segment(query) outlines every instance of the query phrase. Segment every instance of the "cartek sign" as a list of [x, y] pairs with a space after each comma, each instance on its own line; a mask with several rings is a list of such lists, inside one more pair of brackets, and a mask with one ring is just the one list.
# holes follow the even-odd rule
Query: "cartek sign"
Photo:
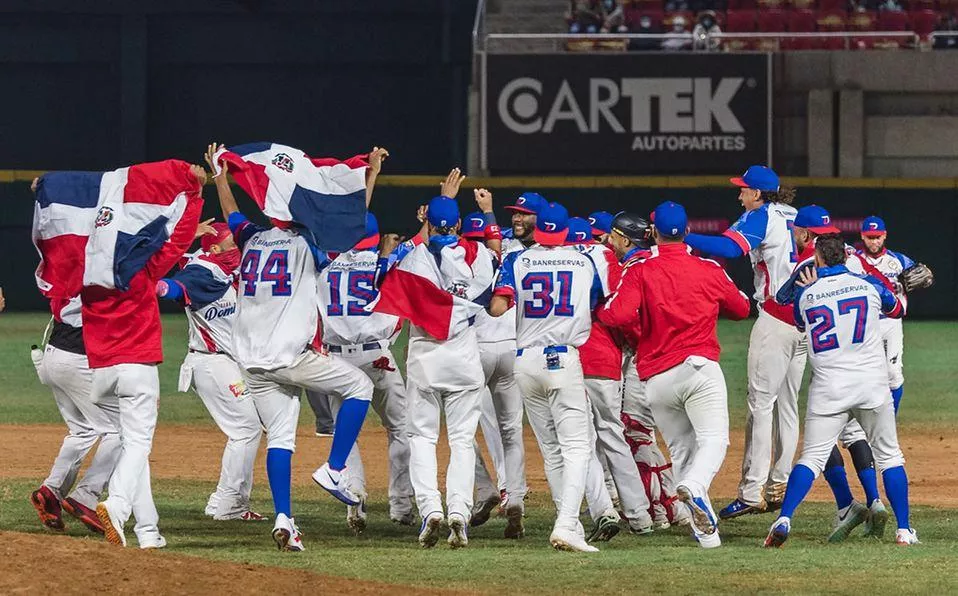
[[769, 109], [768, 55], [640, 54], [593, 55], [577, 54], [544, 55], [488, 55], [485, 106], [487, 165], [493, 173], [531, 173], [554, 174], [582, 173], [663, 174], [725, 174], [737, 172], [749, 164], [769, 162], [768, 131]]

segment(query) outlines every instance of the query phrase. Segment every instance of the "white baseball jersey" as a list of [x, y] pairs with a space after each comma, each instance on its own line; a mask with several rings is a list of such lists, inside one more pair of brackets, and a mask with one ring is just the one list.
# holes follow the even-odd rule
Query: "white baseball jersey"
[[794, 306], [796, 323], [799, 329], [806, 332], [809, 339], [809, 360], [812, 370], [812, 379], [809, 387], [808, 412], [820, 415], [828, 415], [856, 408], [875, 408], [890, 398], [887, 383], [887, 365], [878, 318], [884, 313], [893, 318], [901, 315], [902, 309], [897, 297], [875, 278], [851, 273], [844, 265], [818, 269], [819, 280], [799, 291]]
[[592, 323], [592, 310], [602, 294], [602, 284], [595, 265], [589, 256], [573, 247], [549, 247], [535, 246], [523, 251], [509, 254], [504, 260], [496, 285], [496, 293], [514, 297], [516, 307], [517, 347], [524, 348], [535, 346], [565, 345], [580, 346], [588, 340]]
[[318, 301], [319, 269], [329, 262], [324, 254], [314, 249], [296, 231], [277, 228], [264, 229], [253, 224], [238, 214], [230, 216], [230, 226], [242, 251], [236, 315], [232, 344], [234, 357], [243, 369], [273, 370], [291, 365], [306, 349], [316, 335], [318, 320]]
[[189, 348], [199, 352], [221, 352], [232, 356], [232, 339], [237, 297], [233, 275], [227, 274], [216, 264], [197, 255], [188, 262], [182, 271], [173, 276], [172, 280], [184, 285], [189, 299], [186, 311], [189, 328]]
[[364, 308], [378, 296], [378, 289], [374, 286], [379, 254], [374, 250], [351, 250], [340, 254], [331, 261], [320, 277], [319, 286], [320, 311], [323, 323], [323, 342], [332, 345], [356, 345], [389, 339], [398, 330], [399, 316], [369, 311]]
[[915, 265], [914, 261], [906, 255], [887, 250], [883, 250], [878, 256], [872, 257], [863, 251], [858, 251], [858, 255], [862, 257], [868, 264], [873, 266], [878, 270], [892, 283], [895, 288], [895, 293], [901, 301], [904, 308], [907, 310], [907, 297], [902, 286], [898, 281], [901, 272]]
[[[614, 283], [616, 286], [621, 276], [621, 268], [613, 250], [603, 244], [594, 243], [590, 244], [576, 245], [576, 248], [581, 252], [590, 256], [595, 266], [602, 289], [602, 297], [608, 297], [615, 288], [610, 286]], [[610, 269], [617, 268], [616, 274], [610, 279]]]
[[[476, 317], [475, 328], [479, 343], [487, 343], [512, 340], [516, 340], [515, 320], [515, 313], [512, 309], [500, 317], [493, 317], [484, 311], [479, 313]], [[510, 238], [503, 238], [501, 250], [503, 260], [508, 254], [525, 250], [525, 246], [520, 241]]]
[[798, 255], [791, 230], [797, 211], [793, 206], [776, 203], [767, 203], [755, 210], [746, 212], [723, 234], [737, 243], [742, 250], [748, 254], [754, 270], [755, 300], [760, 304], [769, 298], [773, 298], [778, 290], [789, 278], [798, 259]]

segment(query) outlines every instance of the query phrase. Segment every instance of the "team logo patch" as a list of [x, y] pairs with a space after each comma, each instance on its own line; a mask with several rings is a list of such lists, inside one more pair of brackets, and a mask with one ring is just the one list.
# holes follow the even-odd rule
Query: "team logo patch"
[[595, 226], [596, 222], [596, 219], [592, 217], [590, 217], [589, 216], [588, 221], [590, 224], [590, 225]]
[[454, 282], [452, 286], [448, 291], [453, 295], [462, 298], [467, 298], [467, 293], [468, 285], [464, 283], [458, 282]]
[[555, 231], [557, 227], [557, 224], [552, 222], [544, 222], [544, 226], [546, 230], [546, 231], [551, 232]]
[[247, 392], [246, 386], [244, 380], [240, 380], [235, 383], [229, 385], [229, 388], [234, 397], [238, 398], [244, 396]]
[[96, 228], [108, 226], [114, 220], [114, 212], [112, 208], [107, 206], [102, 206], [98, 212], [95, 221], [95, 226]]
[[282, 170], [288, 173], [292, 173], [294, 168], [294, 161], [287, 153], [278, 153], [271, 161], [272, 164]]

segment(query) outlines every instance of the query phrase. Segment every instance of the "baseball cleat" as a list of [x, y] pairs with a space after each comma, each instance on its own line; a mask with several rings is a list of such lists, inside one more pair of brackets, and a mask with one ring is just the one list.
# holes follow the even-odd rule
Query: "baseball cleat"
[[[628, 520], [628, 524], [630, 533], [638, 535], [648, 535], [653, 533], [654, 529], [654, 525], [650, 519], [638, 519], [634, 520]], [[666, 522], [666, 528], [669, 527], [668, 522]]]
[[453, 513], [448, 516], [447, 522], [450, 532], [447, 542], [452, 549], [464, 548], [468, 545], [467, 528], [468, 525], [464, 517], [460, 514]]
[[438, 543], [444, 520], [441, 512], [433, 512], [426, 516], [423, 520], [418, 539], [420, 545], [424, 548], [432, 548]]
[[550, 538], [550, 543], [556, 550], [574, 552], [584, 552], [586, 553], [599, 552], [599, 549], [589, 544], [580, 536], [574, 532], [557, 528], [552, 531]]
[[592, 529], [586, 541], [591, 543], [598, 541], [602, 542], [609, 541], [619, 533], [620, 529], [618, 522], [618, 515], [612, 511], [603, 515], [596, 520]]
[[367, 510], [365, 496], [360, 497], [360, 503], [355, 506], [347, 506], [347, 513], [346, 518], [348, 527], [357, 535], [361, 535], [365, 532], [367, 525]]
[[166, 547], [167, 543], [164, 537], [157, 533], [156, 536], [152, 536], [146, 539], [139, 541], [139, 548], [144, 550], [153, 549], [161, 549]]
[[764, 542], [764, 547], [769, 548], [778, 548], [782, 546], [788, 538], [790, 531], [790, 519], [784, 516], [778, 518], [772, 525], [768, 534]]
[[325, 463], [312, 474], [312, 479], [319, 485], [336, 498], [347, 505], [354, 506], [360, 505], [360, 498], [347, 488], [342, 481], [342, 473], [331, 469], [328, 463]]
[[847, 538], [855, 528], [865, 522], [869, 515], [869, 509], [857, 501], [853, 501], [850, 505], [844, 509], [844, 513], [837, 511], [833, 530], [828, 537], [828, 542], [833, 543], [843, 542]]
[[394, 523], [405, 526], [413, 526], [415, 522], [415, 514], [411, 512], [404, 513], [390, 513], [390, 520]]
[[499, 495], [494, 495], [487, 498], [474, 505], [470, 522], [470, 526], [474, 527], [478, 527], [486, 523], [490, 518], [494, 510], [500, 505], [501, 499]]
[[868, 515], [864, 525], [864, 535], [879, 539], [882, 539], [889, 516], [887, 510], [881, 501], [876, 499], [868, 508]]
[[504, 537], [508, 539], [518, 539], [524, 537], [524, 526], [523, 522], [524, 510], [524, 506], [521, 502], [519, 505], [512, 505], [506, 508], [505, 513], [507, 524], [504, 531]]
[[898, 528], [896, 535], [896, 544], [900, 546], [905, 546], [921, 544], [914, 529], [904, 529]]
[[279, 550], [285, 552], [301, 552], [305, 550], [299, 530], [295, 525], [294, 519], [281, 513], [277, 515], [272, 534], [272, 536]]
[[247, 521], [262, 521], [266, 519], [264, 516], [251, 510], [247, 510], [240, 513], [236, 513], [222, 516], [218, 516], [214, 515], [213, 518], [216, 521], [230, 521], [234, 520]]
[[679, 498], [688, 508], [691, 514], [691, 525], [696, 534], [711, 534], [715, 532], [717, 528], [713, 515], [703, 498], [695, 497], [687, 486], [678, 486], [677, 491]]
[[111, 544], [119, 546], [126, 546], [126, 539], [124, 534], [123, 525], [114, 515], [110, 510], [106, 502], [97, 503], [96, 514], [103, 528], [106, 540]]
[[743, 515], [764, 513], [768, 510], [765, 502], [755, 505], [748, 504], [740, 499], [736, 499], [719, 512], [719, 518], [723, 520], [736, 518]]
[[82, 523], [92, 532], [100, 534], [104, 534], [104, 529], [97, 516], [96, 511], [80, 503], [72, 498], [68, 497], [61, 504], [64, 510]]
[[31, 494], [30, 501], [37, 512], [41, 522], [46, 528], [56, 531], [62, 531], [66, 528], [62, 518], [61, 503], [54, 493], [47, 486], [43, 485]]

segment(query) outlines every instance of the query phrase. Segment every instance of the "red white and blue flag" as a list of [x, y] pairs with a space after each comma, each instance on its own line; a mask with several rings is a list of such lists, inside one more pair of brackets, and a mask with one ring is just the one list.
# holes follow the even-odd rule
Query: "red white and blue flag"
[[47, 298], [69, 299], [78, 295], [83, 286], [99, 286], [111, 289], [128, 290], [130, 280], [167, 241], [179, 224], [189, 199], [199, 195], [200, 185], [187, 163], [178, 159], [129, 166], [110, 172], [52, 172], [40, 176], [37, 187], [32, 239], [42, 258], [36, 272], [37, 286]]
[[275, 143], [258, 142], [221, 149], [213, 158], [219, 175], [219, 160], [227, 162], [234, 179], [246, 193], [250, 195], [266, 216], [284, 222], [293, 222], [305, 228], [305, 236], [320, 250], [342, 252], [349, 250], [365, 235], [366, 201], [366, 155], [356, 156], [344, 161], [331, 158], [311, 158], [299, 149]]

